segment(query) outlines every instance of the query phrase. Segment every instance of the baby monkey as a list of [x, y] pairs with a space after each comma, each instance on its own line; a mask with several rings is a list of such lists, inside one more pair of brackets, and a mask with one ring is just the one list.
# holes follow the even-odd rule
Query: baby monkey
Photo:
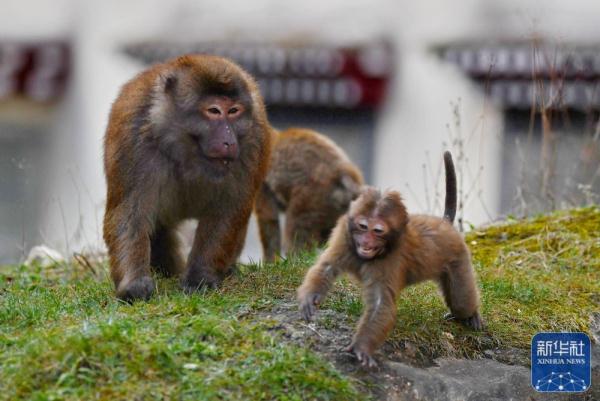
[[408, 215], [399, 193], [394, 191], [381, 192], [373, 187], [365, 187], [359, 196], [350, 206], [348, 213], [340, 218], [330, 237], [327, 247], [314, 266], [309, 269], [298, 291], [301, 315], [309, 322], [339, 274], [348, 273], [361, 283], [364, 303], [364, 311], [352, 341], [346, 351], [353, 353], [363, 366], [372, 367], [376, 366], [373, 354], [382, 344], [395, 324], [396, 316], [396, 299], [401, 290], [407, 286], [427, 280], [437, 281], [451, 313], [445, 316], [480, 331], [483, 327], [483, 321], [479, 312], [479, 295], [468, 249], [461, 235], [452, 226], [456, 211], [456, 177], [451, 154], [445, 151], [446, 189], [444, 218], [422, 215]]

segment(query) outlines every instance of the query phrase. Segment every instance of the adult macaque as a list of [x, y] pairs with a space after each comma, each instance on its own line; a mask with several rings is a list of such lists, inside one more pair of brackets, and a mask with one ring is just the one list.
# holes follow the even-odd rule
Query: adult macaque
[[357, 197], [363, 182], [362, 174], [343, 151], [330, 139], [312, 130], [297, 128], [291, 128], [278, 134], [274, 142], [270, 168], [263, 186], [257, 200], [255, 210], [257, 215], [263, 251], [263, 259], [272, 262], [281, 251], [281, 235], [279, 225], [279, 211], [285, 212], [285, 224], [283, 236], [283, 248], [285, 252], [293, 252], [326, 242], [339, 216], [345, 213], [351, 201]]
[[[149, 68], [125, 84], [112, 107], [105, 139], [104, 163], [108, 189], [104, 228], [104, 238], [108, 247], [112, 277], [118, 298], [129, 301], [149, 298], [155, 289], [152, 268], [166, 276], [182, 275], [182, 285], [186, 291], [193, 291], [204, 285], [214, 287], [230, 272], [242, 249], [249, 217], [258, 191], [265, 177], [270, 154], [272, 133], [266, 117], [264, 105], [254, 80], [236, 64], [223, 58], [203, 55], [186, 55]], [[185, 269], [175, 230], [178, 223], [188, 218], [197, 219], [199, 223]]]
[[351, 205], [347, 214], [340, 218], [331, 236], [327, 248], [307, 274], [298, 292], [301, 314], [307, 320], [311, 319], [338, 275], [342, 273], [349, 273], [361, 283], [365, 308], [348, 351], [354, 353], [362, 364], [369, 367], [377, 365], [372, 355], [382, 344], [395, 324], [396, 316], [396, 299], [401, 290], [407, 286], [426, 280], [434, 280], [438, 282], [451, 313], [451, 317], [477, 330], [483, 329], [483, 322], [479, 312], [479, 295], [468, 249], [462, 237], [452, 226], [456, 210], [456, 179], [450, 152], [444, 154], [447, 185], [444, 218], [421, 215], [408, 215], [399, 193], [392, 191], [383, 193], [368, 186]]

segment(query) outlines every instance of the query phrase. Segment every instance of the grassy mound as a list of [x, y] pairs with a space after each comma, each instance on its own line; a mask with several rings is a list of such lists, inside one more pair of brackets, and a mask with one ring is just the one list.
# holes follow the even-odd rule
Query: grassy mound
[[[270, 323], [257, 317], [256, 311], [268, 310], [278, 303], [292, 299], [306, 269], [314, 260], [314, 253], [287, 259], [275, 264], [242, 266], [238, 275], [228, 280], [220, 290], [186, 296], [178, 289], [175, 280], [158, 279], [158, 294], [150, 302], [127, 305], [114, 300], [111, 284], [106, 277], [106, 266], [95, 266], [101, 273], [99, 279], [78, 264], [49, 267], [0, 266], [0, 399], [12, 400], [89, 399], [214, 399], [299, 400], [364, 399], [355, 380], [339, 373], [332, 364], [309, 350], [285, 342], [270, 330]], [[600, 211], [596, 206], [518, 221], [513, 221], [472, 232], [467, 236], [482, 292], [483, 314], [487, 324], [486, 332], [475, 333], [441, 318], [446, 310], [433, 284], [418, 285], [405, 291], [398, 303], [398, 323], [389, 341], [392, 345], [407, 341], [416, 345], [421, 353], [431, 356], [476, 356], [486, 349], [500, 347], [528, 348], [532, 335], [540, 331], [589, 331], [590, 314], [600, 309]], [[353, 323], [362, 309], [358, 287], [346, 280], [340, 280], [323, 306], [344, 313]]]

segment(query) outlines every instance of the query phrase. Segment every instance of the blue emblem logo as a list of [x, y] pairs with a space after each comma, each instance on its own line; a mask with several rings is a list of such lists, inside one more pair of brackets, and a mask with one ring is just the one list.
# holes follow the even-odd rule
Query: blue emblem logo
[[591, 385], [591, 343], [589, 337], [584, 333], [538, 333], [533, 337], [531, 345], [531, 383], [534, 389], [539, 392], [585, 392]]

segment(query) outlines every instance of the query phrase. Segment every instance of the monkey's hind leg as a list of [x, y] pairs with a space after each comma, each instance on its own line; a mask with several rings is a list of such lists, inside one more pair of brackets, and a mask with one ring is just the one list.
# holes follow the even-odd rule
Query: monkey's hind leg
[[305, 250], [309, 250], [320, 243], [321, 233], [322, 230], [320, 221], [313, 216], [306, 213], [302, 214], [297, 214], [293, 211], [287, 210], [285, 218], [285, 223], [283, 243], [283, 248], [286, 254], [296, 253]]
[[165, 277], [177, 276], [183, 271], [184, 261], [181, 255], [180, 244], [177, 232], [175, 228], [158, 227], [153, 234], [151, 242], [151, 259], [150, 266]]
[[255, 202], [255, 210], [263, 252], [263, 259], [268, 262], [273, 262], [280, 255], [281, 249], [281, 234], [279, 224], [279, 211], [274, 193], [264, 182]]
[[474, 272], [468, 257], [466, 259], [450, 264], [445, 272], [440, 276], [439, 283], [447, 305], [451, 312], [444, 317], [449, 320], [455, 320], [476, 330], [482, 330], [484, 327], [484, 323], [479, 311], [479, 293], [476, 284]]

